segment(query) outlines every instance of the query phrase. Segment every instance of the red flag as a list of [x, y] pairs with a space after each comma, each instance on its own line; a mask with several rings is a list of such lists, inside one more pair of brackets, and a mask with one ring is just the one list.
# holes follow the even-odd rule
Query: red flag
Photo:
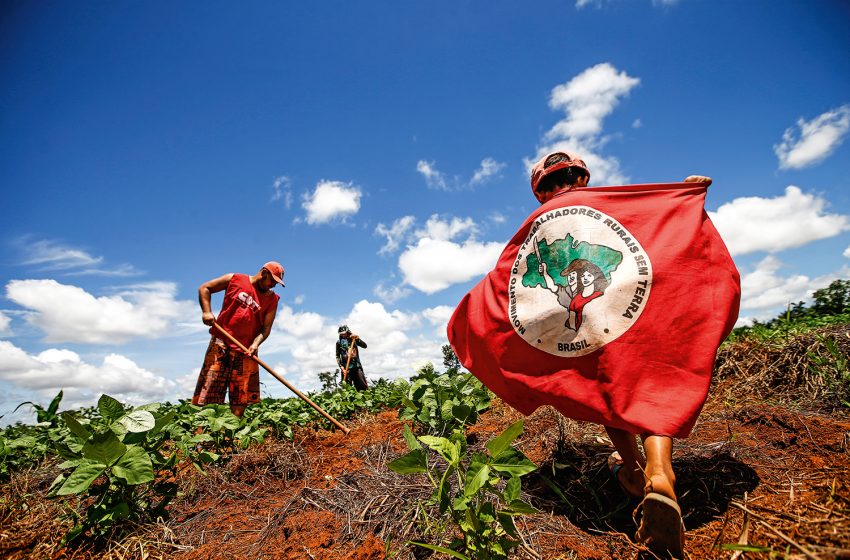
[[560, 193], [529, 216], [505, 248], [494, 269], [462, 299], [448, 325], [448, 337], [461, 363], [506, 402], [526, 415], [542, 405], [551, 405], [568, 417], [640, 433], [685, 437], [690, 433], [707, 395], [717, 349], [736, 322], [740, 297], [740, 276], [721, 238], [703, 209], [707, 186], [700, 182], [578, 189]]

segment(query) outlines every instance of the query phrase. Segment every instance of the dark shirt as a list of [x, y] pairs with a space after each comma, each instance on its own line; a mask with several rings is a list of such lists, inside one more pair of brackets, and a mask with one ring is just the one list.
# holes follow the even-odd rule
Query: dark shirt
[[[348, 352], [351, 347], [351, 359], [348, 365], [349, 369], [362, 367], [359, 358], [359, 352], [358, 347], [363, 348], [367, 348], [367, 344], [363, 340], [359, 338], [340, 338], [336, 343], [336, 359], [341, 369], [345, 368], [348, 361]], [[352, 345], [352, 339], [355, 343]]]

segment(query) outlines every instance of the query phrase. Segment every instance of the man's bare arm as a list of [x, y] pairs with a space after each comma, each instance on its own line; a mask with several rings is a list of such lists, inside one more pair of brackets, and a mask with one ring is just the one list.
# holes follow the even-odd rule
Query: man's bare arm
[[269, 336], [274, 320], [275, 320], [277, 308], [273, 307], [267, 312], [264, 318], [264, 323], [262, 331], [257, 335], [248, 350], [248, 355], [254, 355], [257, 353], [259, 345]]
[[199, 288], [198, 292], [199, 302], [202, 312], [202, 320], [204, 324], [211, 326], [215, 319], [215, 317], [211, 310], [211, 294], [225, 290], [234, 274], [229, 273], [204, 283]]

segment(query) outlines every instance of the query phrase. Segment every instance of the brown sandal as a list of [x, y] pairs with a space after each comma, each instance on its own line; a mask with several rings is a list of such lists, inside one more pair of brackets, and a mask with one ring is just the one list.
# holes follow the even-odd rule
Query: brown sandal
[[646, 545], [650, 551], [662, 558], [672, 557], [678, 559], [683, 558], [685, 528], [682, 520], [680, 507], [674, 500], [654, 492], [648, 492], [634, 513], [641, 512], [641, 518], [639, 527], [635, 537], [638, 543]]

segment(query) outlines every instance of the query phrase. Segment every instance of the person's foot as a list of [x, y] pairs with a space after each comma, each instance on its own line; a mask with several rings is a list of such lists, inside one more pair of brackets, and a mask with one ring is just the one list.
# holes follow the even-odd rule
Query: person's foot
[[637, 542], [644, 545], [654, 554], [660, 558], [671, 558], [679, 559], [683, 558], [685, 528], [682, 521], [681, 511], [676, 501], [655, 492], [648, 492], [641, 503], [635, 511], [636, 516], [640, 511], [640, 523], [635, 538]]
[[615, 452], [608, 457], [608, 467], [611, 474], [614, 479], [625, 493], [632, 498], [642, 498], [644, 494], [645, 480], [642, 472], [638, 469], [630, 469], [624, 468], [624, 461], [619, 452]]
[[642, 494], [655, 493], [662, 495], [676, 502], [677, 498], [675, 494], [674, 487], [675, 481], [670, 478], [665, 472], [658, 472], [649, 474], [649, 478], [646, 482]]

